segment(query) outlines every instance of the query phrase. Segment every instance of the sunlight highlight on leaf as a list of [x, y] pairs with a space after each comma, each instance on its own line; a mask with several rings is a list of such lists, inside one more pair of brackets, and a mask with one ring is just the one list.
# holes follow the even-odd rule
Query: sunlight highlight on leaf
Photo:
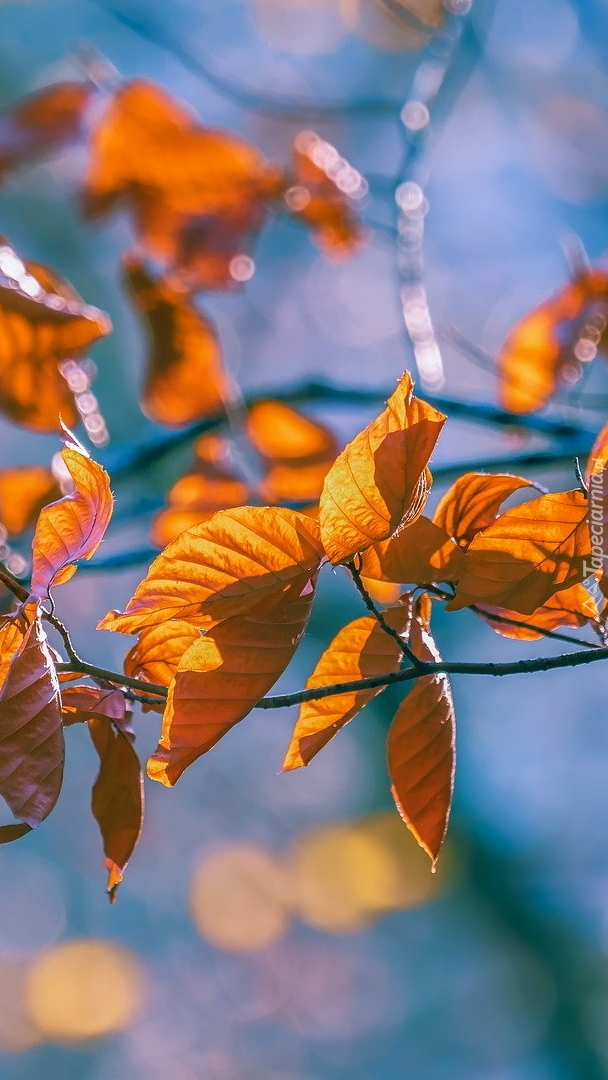
[[439, 526], [463, 548], [467, 547], [479, 531], [486, 528], [495, 521], [502, 503], [515, 492], [523, 488], [538, 486], [524, 478], [506, 474], [493, 474], [470, 472], [462, 475], [448, 490], [440, 500], [433, 516], [434, 523]]

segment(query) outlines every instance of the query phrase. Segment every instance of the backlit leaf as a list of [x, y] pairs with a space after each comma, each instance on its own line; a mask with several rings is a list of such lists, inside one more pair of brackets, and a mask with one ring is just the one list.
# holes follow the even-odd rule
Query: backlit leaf
[[317, 571], [324, 554], [320, 541], [318, 522], [295, 511], [280, 508], [242, 507], [219, 512], [206, 522], [183, 533], [152, 563], [147, 576], [139, 586], [124, 613], [109, 612], [98, 627], [130, 634], [171, 619], [185, 620], [200, 628], [206, 628], [223, 619], [248, 612], [261, 605], [273, 603], [287, 593], [297, 597]]
[[137, 258], [131, 257], [125, 264], [125, 282], [134, 304], [143, 319], [149, 342], [149, 355], [141, 403], [145, 413], [158, 423], [180, 426], [222, 411], [231, 393], [230, 383], [222, 365], [221, 350], [215, 328], [196, 308], [186, 293], [153, 276]]
[[[339, 632], [322, 655], [306, 685], [306, 689], [313, 689], [397, 671], [403, 655], [397, 644], [380, 626], [374, 616], [365, 616], [350, 623]], [[315, 755], [370, 701], [386, 688], [382, 686], [360, 691], [351, 691], [302, 703], [283, 766], [284, 772], [309, 764]], [[388, 624], [399, 633], [408, 634], [412, 615], [411, 602], [383, 613]]]
[[556, 592], [581, 582], [586, 575], [584, 568], [590, 557], [590, 540], [587, 519], [587, 502], [582, 492], [578, 490], [545, 495], [506, 511], [490, 526], [476, 535], [468, 549], [455, 597], [447, 606], [447, 610], [457, 610], [472, 604], [495, 604], [528, 615], [543, 605]]
[[291, 659], [305, 630], [314, 594], [314, 580], [310, 579], [300, 596], [295, 592], [292, 599], [280, 603], [272, 608], [260, 607], [254, 612], [226, 619], [211, 629], [186, 651], [181, 660], [174, 680], [170, 686], [159, 746], [148, 762], [148, 776], [171, 787], [191, 763], [214, 746], [232, 726], [245, 717], [276, 681]]
[[218, 435], [203, 435], [196, 443], [196, 469], [179, 478], [170, 490], [168, 496], [168, 507], [160, 512], [155, 519], [152, 530], [152, 541], [160, 547], [164, 547], [185, 530], [205, 521], [220, 509], [227, 509], [247, 503], [250, 497], [249, 487], [233, 468], [229, 459], [227, 441]]
[[77, 139], [82, 132], [84, 116], [95, 90], [90, 83], [59, 83], [44, 88], [19, 101], [0, 117], [0, 177], [25, 162], [62, 147]]
[[61, 280], [37, 264], [30, 264], [46, 276], [47, 281], [40, 281], [30, 273], [30, 265], [23, 263], [9, 245], [5, 242], [0, 244], [0, 411], [11, 420], [33, 430], [47, 432], [60, 432], [60, 416], [66, 424], [75, 424], [78, 418], [72, 393], [59, 368], [61, 361], [81, 357], [93, 342], [109, 333], [112, 324], [103, 312], [82, 302], [70, 288], [69, 295], [77, 299], [66, 299], [65, 289], [47, 291], [47, 285]]
[[13, 615], [1, 615], [0, 620], [0, 690], [8, 676], [13, 658], [22, 644], [25, 633], [25, 623]]
[[124, 673], [131, 677], [140, 678], [155, 684], [159, 684], [168, 686], [175, 675], [182, 656], [191, 645], [200, 639], [201, 634], [197, 627], [183, 621], [172, 619], [141, 631], [136, 643], [128, 652], [124, 662]]
[[460, 545], [466, 548], [478, 531], [488, 527], [496, 518], [503, 502], [516, 491], [526, 487], [534, 487], [531, 481], [520, 477], [504, 474], [492, 474], [469, 472], [460, 477], [448, 490], [440, 500], [433, 516], [433, 521]]
[[[19, 649], [14, 656], [0, 695], [0, 795], [4, 798], [15, 818], [32, 829], [37, 826], [49, 815], [57, 800], [62, 782], [64, 750], [59, 686], [45, 636], [39, 620], [35, 619], [28, 629]], [[0, 827], [0, 842], [7, 836]]]
[[409, 524], [421, 514], [428, 495], [430, 476], [426, 466], [442, 426], [446, 418], [427, 403], [412, 396], [413, 383], [407, 371], [379, 417], [354, 438], [339, 456], [327, 476], [320, 502], [320, 526], [324, 547], [333, 563], [345, 562], [355, 554], [389, 537], [401, 525]]
[[498, 372], [501, 379], [500, 401], [504, 409], [514, 413], [527, 413], [543, 407], [561, 384], [570, 384], [580, 376], [583, 362], [595, 356], [598, 338], [605, 326], [608, 313], [608, 275], [603, 271], [592, 269], [578, 274], [564, 289], [540, 305], [520, 321], [509, 336], [498, 358]]
[[[450, 684], [446, 675], [438, 674], [418, 679], [397, 711], [389, 730], [387, 745], [388, 768], [392, 786], [392, 792], [399, 813], [418, 842], [435, 864], [447, 829], [453, 791], [455, 763], [455, 716]], [[426, 619], [419, 614], [413, 621], [410, 645], [420, 659], [437, 662], [441, 659]]]
[[[476, 613], [482, 616], [496, 632], [503, 636], [520, 640], [535, 640], [544, 636], [535, 629], [551, 631], [564, 627], [580, 628], [599, 618], [599, 612], [597, 605], [590, 592], [581, 583], [553, 594], [544, 604], [529, 615], [523, 615], [509, 609], [484, 605], [482, 609], [476, 609]], [[500, 621], [505, 618], [514, 620], [522, 625], [516, 626]]]
[[423, 584], [435, 581], [454, 582], [458, 580], [464, 564], [464, 555], [444, 529], [421, 515], [411, 524], [400, 530], [391, 538], [368, 548], [361, 556], [361, 571], [363, 575], [378, 581]]
[[140, 835], [143, 823], [144, 805], [143, 773], [130, 737], [107, 720], [91, 719], [88, 724], [91, 739], [100, 759], [100, 769], [92, 791], [92, 811], [101, 832], [106, 868], [108, 872], [107, 890], [112, 901]]
[[77, 560], [91, 558], [102, 540], [112, 515], [113, 503], [108, 476], [104, 469], [90, 458], [82, 446], [67, 431], [65, 448], [60, 453], [74, 483], [74, 492], [43, 508], [40, 514], [32, 544], [33, 558], [31, 590], [34, 596], [45, 597], [50, 588], [66, 581], [75, 573]]
[[37, 466], [26, 466], [0, 470], [0, 522], [7, 531], [9, 536], [17, 536], [34, 523], [40, 511], [44, 505], [60, 494], [57, 482], [49, 469]]

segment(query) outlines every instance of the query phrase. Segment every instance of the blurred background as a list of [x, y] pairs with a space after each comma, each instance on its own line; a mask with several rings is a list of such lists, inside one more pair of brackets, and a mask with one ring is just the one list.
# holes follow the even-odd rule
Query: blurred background
[[[100, 840], [88, 809], [96, 762], [84, 730], [69, 729], [67, 776], [58, 808], [39, 832], [0, 851], [0, 1075], [6, 1080], [356, 1080], [592, 1080], [608, 1075], [608, 736], [604, 668], [599, 666], [505, 680], [455, 679], [459, 762], [450, 835], [436, 875], [391, 807], [383, 742], [398, 697], [389, 688], [305, 770], [278, 776], [295, 711], [257, 712], [186, 773], [174, 792], [148, 783], [146, 828], [113, 908], [106, 901]], [[371, 418], [406, 366], [417, 370], [421, 390], [482, 404], [497, 401], [495, 375], [456, 350], [447, 331], [453, 326], [492, 358], [514, 322], [567, 280], [572, 252], [584, 247], [595, 264], [608, 246], [608, 4], [603, 0], [393, 0], [90, 0], [35, 0], [0, 4], [0, 97], [3, 107], [36, 88], [82, 74], [82, 57], [103, 56], [124, 77], [150, 77], [192, 105], [204, 123], [237, 131], [278, 161], [287, 162], [296, 132], [313, 128], [366, 177], [370, 190], [360, 206], [367, 242], [350, 258], [326, 258], [297, 224], [281, 217], [267, 225], [255, 250], [256, 273], [241, 292], [204, 298], [218, 327], [229, 369], [245, 392], [271, 391], [317, 377], [347, 388], [378, 389], [378, 405], [333, 401], [311, 411], [346, 440]], [[125, 220], [83, 225], [76, 200], [85, 158], [78, 148], [19, 171], [0, 192], [0, 230], [23, 256], [48, 262], [113, 319], [115, 333], [92, 350], [99, 374], [94, 389], [111, 438], [103, 458], [111, 468], [129, 448], [159, 433], [137, 406], [145, 344], [118, 282], [120, 255], [130, 241]], [[188, 461], [188, 446], [123, 480], [118, 492], [117, 522], [103, 549], [107, 569], [79, 573], [58, 598], [58, 609], [86, 657], [119, 670], [129, 640], [92, 630], [109, 606], [123, 607], [144, 571], [152, 511]], [[448, 423], [435, 456], [437, 497], [450, 467], [543, 449], [543, 436], [459, 420]], [[362, 610], [347, 576], [326, 571], [309, 633], [277, 690], [300, 688], [331, 635]], [[548, 644], [506, 642], [466, 612], [436, 621], [440, 648], [450, 658], [506, 659], [554, 651]], [[579, 426], [584, 446], [605, 421], [606, 372], [595, 364], [581, 398], [562, 397], [550, 410]], [[48, 463], [57, 439], [28, 433], [1, 420], [2, 464]], [[158, 717], [135, 717], [142, 756], [157, 744]], [[573, 484], [570, 466], [535, 472], [554, 491]]]

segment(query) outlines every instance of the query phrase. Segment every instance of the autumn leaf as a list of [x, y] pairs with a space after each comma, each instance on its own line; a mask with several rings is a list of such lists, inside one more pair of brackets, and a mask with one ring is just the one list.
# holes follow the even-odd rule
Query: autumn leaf
[[[398, 671], [403, 654], [395, 640], [384, 631], [373, 616], [365, 616], [355, 620], [340, 630], [323, 654], [306, 684], [306, 690], [314, 689]], [[316, 754], [370, 701], [386, 688], [381, 686], [371, 689], [347, 692], [302, 703], [282, 769], [287, 771], [309, 764]], [[411, 598], [407, 597], [402, 607], [384, 611], [384, 618], [393, 629], [407, 638], [412, 615]]]
[[282, 402], [268, 400], [258, 402], [251, 407], [246, 423], [248, 437], [262, 458], [265, 466], [265, 475], [259, 486], [260, 498], [271, 503], [279, 503], [284, 501], [315, 502], [321, 494], [325, 477], [338, 452], [336, 440], [329, 429]]
[[[553, 631], [565, 626], [579, 628], [599, 618], [599, 611], [597, 605], [590, 592], [581, 583], [553, 594], [544, 604], [527, 616], [503, 607], [492, 607], [485, 605], [481, 608], [476, 607], [475, 611], [501, 636], [521, 640], [534, 640], [544, 637], [540, 630]], [[520, 624], [516, 626], [502, 621], [509, 618]]]
[[361, 574], [376, 581], [423, 584], [435, 581], [456, 582], [461, 574], [464, 563], [464, 555], [445, 530], [424, 516], [420, 516], [411, 524], [400, 530], [391, 538], [368, 548], [361, 556]]
[[8, 614], [0, 616], [0, 690], [6, 681], [14, 657], [21, 646], [25, 635], [25, 623], [18, 616]]
[[347, 445], [327, 474], [320, 502], [320, 524], [323, 543], [331, 562], [338, 563], [347, 561], [355, 554], [389, 537], [401, 526], [409, 525], [422, 513], [430, 485], [427, 463], [446, 417], [423, 401], [412, 396], [413, 383], [407, 371], [388, 401], [386, 409]]
[[556, 592], [581, 582], [586, 575], [584, 568], [590, 556], [590, 541], [587, 520], [587, 502], [582, 492], [575, 490], [545, 495], [508, 510], [486, 529], [476, 534], [466, 553], [464, 567], [457, 586], [455, 598], [446, 606], [446, 610], [458, 610], [472, 604], [495, 604], [529, 616]]
[[277, 602], [271, 607], [259, 607], [253, 612], [229, 618], [213, 627], [187, 650], [180, 662], [175, 678], [170, 686], [159, 745], [148, 763], [148, 776], [168, 786], [173, 786], [187, 767], [214, 746], [232, 726], [245, 717], [276, 681], [293, 656], [306, 627], [314, 594], [314, 579], [310, 578], [300, 593], [294, 591], [290, 599]]
[[195, 471], [191, 471], [178, 479], [170, 490], [167, 499], [169, 505], [156, 516], [151, 533], [153, 542], [162, 548], [177, 538], [181, 532], [205, 521], [220, 509], [227, 509], [246, 503], [250, 497], [249, 486], [230, 464], [227, 439], [214, 434], [208, 434], [200, 437], [195, 446], [196, 458]]
[[142, 408], [149, 417], [159, 423], [178, 426], [224, 411], [225, 405], [232, 393], [230, 382], [223, 368], [220, 344], [214, 326], [196, 308], [185, 292], [152, 275], [136, 257], [132, 256], [125, 262], [124, 279], [131, 299], [143, 319], [149, 342], [148, 362], [141, 402]]
[[168, 686], [176, 674], [181, 658], [189, 647], [200, 639], [201, 633], [197, 627], [184, 621], [173, 619], [144, 629], [140, 633], [136, 643], [128, 652], [124, 662], [124, 671], [127, 676], [143, 679], [152, 683]]
[[77, 139], [82, 133], [85, 114], [95, 92], [93, 84], [72, 82], [48, 86], [17, 102], [0, 117], [0, 177], [27, 162], [51, 151], [60, 149]]
[[33, 595], [42, 598], [46, 596], [51, 588], [69, 580], [76, 571], [76, 560], [90, 559], [97, 549], [104, 535], [112, 515], [113, 503], [108, 476], [104, 469], [90, 458], [85, 450], [66, 429], [64, 440], [66, 444], [60, 454], [74, 483], [74, 492], [43, 508], [38, 519], [32, 546], [33, 556], [31, 590]]
[[[504, 409], [516, 414], [529, 413], [544, 406], [561, 384], [576, 381], [582, 369], [578, 353], [587, 361], [595, 355], [598, 336], [605, 326], [608, 309], [608, 275], [603, 271], [592, 269], [580, 273], [561, 291], [537, 307], [520, 321], [508, 337], [498, 357], [498, 373], [501, 381], [500, 401]], [[586, 345], [583, 357], [580, 343]]]
[[243, 247], [240, 240], [260, 228], [268, 202], [276, 198], [281, 187], [280, 174], [247, 142], [227, 132], [201, 127], [192, 113], [158, 86], [143, 80], [133, 80], [120, 86], [92, 137], [90, 167], [84, 190], [84, 211], [92, 216], [105, 213], [121, 202], [130, 209], [139, 241], [151, 255], [177, 270], [184, 268], [192, 286], [214, 287]]
[[107, 890], [112, 902], [142, 830], [144, 811], [144, 795], [142, 770], [130, 736], [121, 730], [117, 730], [107, 719], [89, 719], [88, 726], [91, 739], [100, 759], [100, 769], [92, 791], [92, 811], [101, 833], [108, 877]]
[[125, 697], [119, 690], [85, 685], [62, 687], [61, 697], [62, 701], [62, 712], [64, 726], [100, 719], [109, 720], [126, 733], [130, 733], [130, 718]]
[[[430, 857], [434, 867], [447, 829], [453, 792], [455, 764], [455, 720], [453, 700], [449, 681], [445, 673], [418, 678], [397, 711], [389, 730], [387, 745], [388, 768], [392, 786], [392, 792], [398, 811], [417, 841]], [[415, 654], [424, 661], [439, 662], [441, 658], [432, 636], [428, 622], [420, 608], [412, 624], [410, 644]]]
[[[112, 324], [102, 311], [83, 303], [74, 291], [46, 268], [22, 262], [9, 244], [0, 242], [0, 411], [11, 420], [33, 430], [43, 432], [60, 432], [60, 416], [65, 423], [74, 425], [79, 420], [72, 393], [58, 367], [63, 360], [81, 357], [93, 342], [109, 333]], [[31, 273], [30, 269], [36, 270], [38, 278]]]
[[[37, 617], [29, 627], [18, 650], [14, 655], [0, 694], [0, 793], [19, 822], [31, 829], [35, 828], [49, 815], [58, 798], [62, 783], [64, 752], [59, 686], [44, 632]], [[15, 826], [0, 827], [0, 842], [15, 838]]]
[[58, 484], [50, 470], [40, 466], [25, 466], [0, 470], [0, 522], [10, 536], [17, 536], [33, 524], [43, 506], [59, 494]]
[[434, 523], [439, 526], [462, 547], [466, 548], [478, 532], [486, 528], [495, 521], [502, 503], [516, 491], [528, 487], [537, 487], [532, 482], [524, 478], [507, 474], [491, 474], [470, 472], [464, 474], [452, 485], [440, 500], [433, 516]]
[[359, 246], [362, 238], [362, 229], [354, 210], [354, 200], [349, 196], [362, 197], [367, 187], [358, 172], [342, 158], [340, 168], [335, 167], [340, 158], [336, 150], [313, 131], [302, 131], [296, 137], [294, 144], [293, 184], [284, 192], [285, 205], [295, 218], [310, 228], [317, 243], [327, 255], [349, 254]]
[[143, 628], [156, 625], [169, 619], [184, 620], [204, 629], [227, 617], [246, 613], [264, 604], [268, 605], [286, 594], [298, 595], [317, 571], [324, 554], [316, 521], [292, 510], [262, 507], [241, 507], [219, 512], [206, 522], [182, 533], [151, 565], [147, 576], [139, 586], [124, 613], [109, 612], [97, 627], [125, 633], [137, 633]]

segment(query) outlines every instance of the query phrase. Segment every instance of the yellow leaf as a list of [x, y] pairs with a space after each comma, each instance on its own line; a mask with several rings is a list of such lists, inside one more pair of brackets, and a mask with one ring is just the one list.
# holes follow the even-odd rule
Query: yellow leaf
[[362, 555], [361, 568], [362, 574], [379, 581], [421, 584], [427, 584], [434, 581], [453, 582], [458, 581], [464, 562], [464, 554], [444, 530], [423, 515], [411, 524], [400, 530], [389, 539], [368, 548]]
[[184, 532], [152, 563], [147, 576], [139, 586], [124, 613], [109, 612], [98, 627], [126, 633], [138, 633], [141, 629], [173, 619], [185, 620], [201, 628], [207, 628], [230, 616], [245, 613], [262, 604], [269, 604], [281, 599], [286, 592], [297, 597], [318, 569], [323, 555], [317, 522], [300, 513], [286, 509], [262, 507], [241, 507], [218, 512], [206, 522]]
[[374, 543], [387, 539], [401, 525], [409, 524], [421, 514], [428, 495], [430, 476], [426, 466], [442, 426], [446, 418], [428, 404], [412, 395], [413, 385], [410, 375], [406, 372], [379, 417], [354, 438], [339, 456], [326, 477], [320, 504], [321, 535], [326, 552], [333, 563], [345, 562]]
[[516, 491], [522, 488], [535, 486], [532, 482], [520, 477], [506, 474], [492, 474], [469, 472], [460, 477], [449, 489], [439, 501], [432, 520], [439, 526], [462, 547], [467, 547], [478, 531], [488, 527], [495, 519], [503, 502]]

